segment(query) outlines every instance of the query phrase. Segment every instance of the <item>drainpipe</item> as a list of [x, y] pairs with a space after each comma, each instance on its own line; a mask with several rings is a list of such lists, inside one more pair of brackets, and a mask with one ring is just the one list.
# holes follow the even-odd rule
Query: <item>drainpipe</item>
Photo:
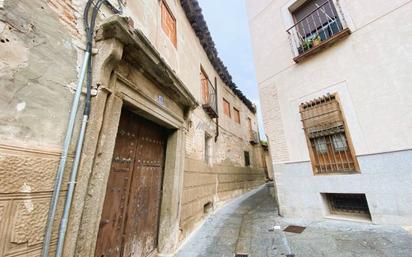
[[219, 135], [219, 111], [218, 107], [219, 103], [217, 86], [217, 81], [215, 77], [215, 89], [216, 105], [216, 110], [218, 118], [217, 116], [216, 121], [216, 129], [215, 142], [217, 142]]
[[82, 87], [85, 76], [86, 71], [90, 53], [86, 52], [84, 57], [79, 80], [76, 88], [76, 92], [73, 100], [68, 124], [64, 141], [62, 154], [60, 160], [59, 166], [56, 175], [54, 189], [52, 196], [46, 227], [42, 252], [42, 257], [48, 257], [52, 233], [53, 225], [56, 213], [61, 187], [67, 160], [68, 153], [74, 129], [76, 116], [78, 110]]
[[[76, 117], [80, 100], [83, 83], [87, 71], [87, 90], [84, 113], [78, 141], [76, 147], [76, 152], [72, 168], [64, 209], [59, 229], [57, 247], [55, 256], [62, 256], [70, 209], [72, 202], [81, 155], [84, 139], [86, 129], [90, 112], [92, 73], [92, 46], [95, 23], [98, 11], [103, 3], [106, 3], [110, 9], [116, 13], [120, 13], [122, 9], [118, 10], [106, 0], [98, 0], [93, 9], [91, 24], [89, 25], [88, 16], [93, 0], [88, 0], [84, 13], [84, 19], [87, 37], [87, 46], [82, 65], [80, 76], [73, 101], [69, 121], [65, 137], [61, 159], [56, 175], [56, 179], [49, 212], [41, 257], [49, 257], [50, 246], [54, 221], [56, 213], [58, 202], [66, 165], [68, 153], [74, 130]], [[119, 5], [121, 9], [121, 4], [119, 0]]]

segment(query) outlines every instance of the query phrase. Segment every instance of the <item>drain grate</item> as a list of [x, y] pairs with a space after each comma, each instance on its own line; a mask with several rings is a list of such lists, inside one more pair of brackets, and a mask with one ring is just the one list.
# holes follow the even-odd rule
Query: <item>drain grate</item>
[[243, 253], [236, 253], [234, 257], [247, 257], [250, 255]]
[[287, 232], [300, 234], [301, 233], [307, 228], [305, 227], [299, 226], [295, 226], [291, 225], [291, 226], [286, 227], [283, 231]]

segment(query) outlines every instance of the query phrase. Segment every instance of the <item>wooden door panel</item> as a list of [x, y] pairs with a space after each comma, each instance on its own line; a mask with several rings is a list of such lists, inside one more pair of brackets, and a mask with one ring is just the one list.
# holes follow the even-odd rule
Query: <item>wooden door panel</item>
[[113, 156], [112, 163], [107, 186], [106, 193], [97, 240], [95, 257], [120, 257], [122, 249], [122, 235], [124, 228], [125, 214], [127, 207], [127, 203], [135, 155], [138, 129], [131, 121], [131, 114], [127, 112], [123, 112], [120, 120]]
[[153, 252], [157, 247], [158, 225], [159, 213], [161, 196], [162, 174], [164, 163], [164, 157], [166, 142], [166, 135], [162, 128], [146, 120], [139, 118], [138, 123], [140, 133], [137, 142], [137, 147], [133, 173], [132, 184], [130, 191], [129, 204], [125, 229], [124, 257], [144, 257]]

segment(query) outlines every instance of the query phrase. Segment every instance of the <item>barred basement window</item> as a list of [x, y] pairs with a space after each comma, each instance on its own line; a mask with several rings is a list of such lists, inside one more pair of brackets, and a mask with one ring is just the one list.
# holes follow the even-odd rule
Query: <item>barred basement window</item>
[[359, 172], [359, 167], [345, 122], [340, 106], [337, 95], [329, 94], [309, 102], [300, 104], [300, 111], [303, 125], [308, 144], [311, 162], [315, 174], [332, 173], [346, 173]]
[[367, 200], [365, 194], [353, 194], [331, 193], [327, 193], [323, 195], [325, 196], [328, 204], [330, 213], [333, 214], [341, 215], [358, 216], [367, 218], [371, 220], [371, 216]]

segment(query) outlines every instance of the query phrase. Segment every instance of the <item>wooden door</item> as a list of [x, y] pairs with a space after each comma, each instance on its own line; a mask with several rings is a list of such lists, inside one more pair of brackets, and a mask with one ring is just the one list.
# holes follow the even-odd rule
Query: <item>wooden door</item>
[[164, 129], [153, 123], [127, 111], [123, 111], [120, 122], [113, 157], [111, 170], [107, 186], [105, 199], [97, 241], [95, 257], [145, 257], [157, 249], [158, 226], [161, 195], [162, 180], [166, 142], [166, 134]]

